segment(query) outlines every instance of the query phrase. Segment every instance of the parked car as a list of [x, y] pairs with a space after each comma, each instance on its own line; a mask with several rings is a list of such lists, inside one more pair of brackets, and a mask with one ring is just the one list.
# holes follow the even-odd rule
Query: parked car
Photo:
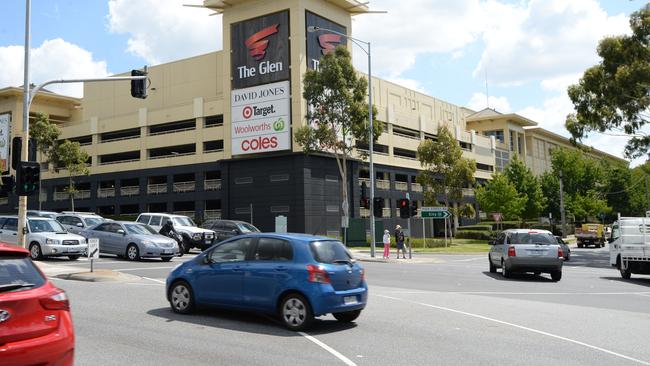
[[55, 219], [57, 215], [60, 215], [58, 213], [50, 211], [29, 210], [28, 210], [26, 214], [28, 218], [29, 217], [43, 217]]
[[75, 337], [68, 298], [65, 292], [52, 284], [40, 271], [29, 258], [30, 252], [18, 246], [0, 243], [0, 365], [72, 365], [74, 361], [74, 351]]
[[501, 268], [502, 275], [507, 278], [514, 272], [550, 273], [553, 281], [560, 281], [562, 276], [563, 251], [550, 231], [543, 230], [509, 229], [500, 233], [495, 240], [490, 241], [491, 246], [488, 256], [490, 273], [495, 273], [497, 268]]
[[563, 240], [561, 236], [555, 236], [556, 239], [558, 244], [562, 248], [564, 256], [564, 260], [567, 261], [569, 261], [571, 252], [568, 244]]
[[99, 247], [100, 253], [114, 254], [119, 256], [123, 256], [132, 261], [138, 260], [142, 258], [160, 258], [164, 261], [170, 261], [175, 255], [179, 254], [179, 248], [175, 240], [161, 235], [149, 226], [135, 222], [125, 221], [107, 221], [85, 230], [80, 234], [88, 239], [93, 238], [99, 239]]
[[308, 328], [315, 317], [331, 313], [340, 322], [350, 322], [355, 320], [366, 306], [368, 291], [363, 269], [341, 242], [329, 238], [300, 234], [265, 234], [259, 233], [239, 236], [220, 243], [203, 252], [194, 259], [186, 262], [172, 270], [166, 281], [167, 298], [173, 311], [179, 313], [189, 313], [198, 306], [215, 306], [254, 311], [278, 315], [287, 328], [298, 331]]
[[[47, 218], [37, 217], [27, 217], [27, 232], [25, 236], [25, 241], [29, 250], [31, 258], [37, 260], [50, 256], [66, 256], [72, 260], [76, 260], [87, 251], [87, 246], [86, 240], [81, 236], [69, 233], [55, 220]], [[12, 244], [18, 244], [18, 219], [14, 216], [4, 216], [0, 218], [0, 241]]]
[[56, 220], [60, 222], [66, 230], [72, 233], [78, 234], [85, 229], [96, 225], [106, 220], [102, 217], [94, 213], [84, 212], [67, 212], [65, 211], [60, 214], [56, 216]]
[[203, 251], [211, 246], [215, 243], [215, 235], [214, 231], [197, 227], [195, 223], [187, 216], [163, 213], [144, 213], [139, 215], [136, 221], [143, 224], [147, 224], [156, 230], [158, 233], [167, 220], [171, 220], [174, 228], [183, 238], [185, 250], [186, 254], [193, 246]]
[[257, 233], [261, 231], [258, 228], [249, 223], [242, 221], [230, 220], [216, 219], [207, 221], [201, 226], [204, 228], [215, 232], [217, 242], [225, 240], [235, 236], [251, 233]]

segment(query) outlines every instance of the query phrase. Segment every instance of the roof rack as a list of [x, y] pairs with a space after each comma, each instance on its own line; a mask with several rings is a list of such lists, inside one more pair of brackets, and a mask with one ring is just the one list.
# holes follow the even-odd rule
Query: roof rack
[[91, 215], [100, 216], [96, 213], [92, 212], [88, 212], [70, 211], [62, 211], [61, 214], [78, 214]]

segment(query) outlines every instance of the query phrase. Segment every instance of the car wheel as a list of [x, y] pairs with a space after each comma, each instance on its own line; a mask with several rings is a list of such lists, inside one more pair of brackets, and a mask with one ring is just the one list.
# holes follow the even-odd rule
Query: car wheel
[[294, 331], [300, 331], [308, 328], [313, 321], [314, 317], [309, 303], [302, 295], [296, 294], [290, 294], [283, 299], [280, 308], [280, 317], [287, 328]]
[[183, 250], [185, 254], [187, 254], [189, 253], [192, 246], [190, 239], [184, 236], [183, 237], [183, 246], [182, 250]]
[[191, 313], [194, 309], [195, 304], [194, 303], [193, 291], [188, 283], [184, 281], [178, 281], [171, 286], [169, 299], [171, 307], [174, 312], [182, 314], [187, 314]]
[[501, 264], [501, 268], [503, 277], [508, 278], [512, 277], [511, 276], [511, 272], [509, 269], [508, 270], [504, 261], [502, 261]]
[[131, 261], [135, 261], [140, 259], [138, 246], [134, 244], [129, 244], [126, 250], [126, 258]]
[[551, 279], [555, 282], [557, 282], [561, 280], [562, 276], [562, 272], [560, 269], [559, 271], [555, 271], [551, 272]]
[[632, 274], [630, 269], [628, 265], [628, 268], [624, 269], [623, 268], [622, 263], [621, 266], [619, 268], [620, 273], [622, 278], [625, 279], [630, 279]]
[[171, 261], [172, 257], [161, 257], [161, 258], [163, 262], [167, 262]]
[[361, 310], [355, 310], [353, 311], [334, 313], [332, 314], [337, 321], [347, 323], [351, 322], [357, 319], [361, 313]]
[[492, 262], [490, 256], [488, 256], [489, 266], [489, 272], [492, 273], [496, 273], [497, 271], [496, 267]]
[[30, 256], [32, 260], [41, 260], [43, 257], [41, 248], [39, 244], [35, 242], [31, 243], [29, 248], [30, 252]]
[[77, 260], [81, 257], [78, 255], [72, 255], [67, 257], [69, 258], [69, 259], [73, 261], [76, 260]]

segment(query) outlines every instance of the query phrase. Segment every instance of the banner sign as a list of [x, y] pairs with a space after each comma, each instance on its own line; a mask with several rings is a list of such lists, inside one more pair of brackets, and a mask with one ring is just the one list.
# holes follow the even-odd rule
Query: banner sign
[[10, 135], [11, 117], [11, 113], [0, 114], [0, 173], [3, 173], [9, 171], [9, 167], [8, 163], [9, 159], [9, 147]]
[[231, 24], [231, 67], [232, 89], [238, 89], [283, 80], [288, 80], [290, 76], [289, 45], [289, 14], [287, 10], [279, 13], [271, 14], [237, 23]]
[[[308, 69], [318, 69], [318, 65], [322, 56], [332, 51], [339, 45], [347, 45], [346, 37], [329, 32], [327, 29], [335, 31], [342, 34], [347, 34], [346, 28], [311, 12], [307, 11], [306, 16], [307, 61]], [[312, 26], [324, 29], [313, 32], [308, 32], [307, 29]]]
[[290, 85], [289, 80], [242, 89], [233, 90], [231, 94], [231, 110], [232, 124], [231, 128], [232, 148], [232, 155], [238, 155], [285, 150], [291, 149], [290, 128], [291, 124], [290, 109]]

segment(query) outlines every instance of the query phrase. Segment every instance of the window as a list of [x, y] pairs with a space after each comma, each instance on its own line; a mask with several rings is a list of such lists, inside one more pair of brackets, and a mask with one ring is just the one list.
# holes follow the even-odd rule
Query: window
[[29, 230], [34, 233], [39, 232], [63, 232], [65, 231], [61, 225], [57, 221], [53, 220], [28, 220]]
[[149, 225], [154, 226], [159, 226], [161, 225], [161, 221], [162, 217], [160, 216], [152, 216], [151, 221], [149, 224]]
[[209, 260], [213, 263], [228, 262], [241, 261], [245, 260], [248, 251], [251, 244], [254, 239], [252, 238], [243, 238], [217, 246], [214, 250], [212, 250], [208, 256]]
[[495, 140], [500, 141], [498, 142], [504, 143], [504, 134], [503, 130], [492, 130], [490, 131], [485, 131], [484, 130], [483, 135], [488, 137], [493, 136], [495, 137]]
[[84, 218], [84, 223], [85, 221], [86, 226], [90, 227], [91, 226], [96, 225], [104, 221], [98, 218], [90, 218], [86, 217], [88, 218]]
[[3, 225], [2, 229], [5, 230], [13, 231], [17, 231], [18, 220], [15, 218], [7, 218], [4, 225]]
[[80, 218], [74, 217], [69, 217], [68, 220], [70, 222], [70, 226], [71, 225], [77, 226], [76, 225], [81, 223], [83, 226], [83, 224]]
[[108, 232], [111, 224], [109, 223], [105, 223], [100, 225], [99, 225], [94, 229], [95, 231]]
[[527, 233], [511, 233], [508, 237], [508, 244], [556, 244], [557, 242], [554, 236], [548, 233], [540, 232], [529, 232]]
[[213, 115], [215, 116], [210, 116], [205, 118], [204, 127], [208, 128], [209, 127], [223, 126], [223, 115]]
[[510, 131], [510, 151], [515, 151], [515, 133], [514, 131]]
[[620, 236], [620, 230], [618, 225], [614, 225], [613, 227], [612, 225], [612, 230], [611, 239], [612, 241], [617, 240]]
[[207, 153], [208, 152], [210, 152], [223, 151], [224, 147], [223, 146], [223, 140], [214, 140], [212, 141], [207, 141], [203, 142], [203, 151]]
[[8, 218], [0, 218], [0, 227], [2, 227], [7, 219]]
[[291, 244], [283, 240], [272, 238], [260, 238], [258, 242], [257, 248], [254, 256], [254, 260], [265, 261], [289, 261], [293, 259], [293, 252]]
[[108, 231], [112, 233], [116, 233], [117, 234], [119, 230], [120, 230], [124, 231], [120, 225], [119, 224], [111, 223], [108, 227]]
[[229, 231], [237, 230], [238, 229], [236, 225], [237, 224], [235, 224], [231, 222], [226, 222], [223, 224], [224, 230]]
[[333, 241], [319, 241], [310, 243], [310, 249], [314, 258], [317, 262], [329, 264], [338, 263], [349, 263], [352, 258], [352, 256], [341, 242], [331, 240]]
[[142, 215], [138, 218], [137, 222], [143, 223], [144, 224], [148, 224], [149, 220], [150, 220], [151, 216], [147, 215]]
[[26, 285], [13, 290], [12, 292], [34, 289], [40, 287], [46, 283], [45, 279], [41, 274], [34, 263], [28, 258], [6, 256], [1, 258], [0, 259], [0, 286], [21, 285]]

